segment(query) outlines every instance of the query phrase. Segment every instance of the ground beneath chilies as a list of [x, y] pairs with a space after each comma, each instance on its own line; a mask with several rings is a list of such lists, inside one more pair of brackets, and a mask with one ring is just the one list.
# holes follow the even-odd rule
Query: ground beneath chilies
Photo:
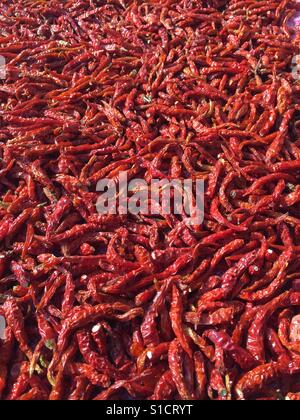
[[[0, 399], [44, 399], [300, 399], [300, 91], [295, 59], [300, 52], [299, 38], [290, 27], [297, 5], [292, 1], [159, 0], [143, 2], [138, 0], [18, 1], [0, 1], [0, 55], [7, 63], [0, 85], [0, 317], [7, 327], [0, 343]], [[201, 226], [186, 226], [183, 216], [100, 216], [95, 209], [97, 180], [116, 177], [120, 171], [128, 171], [128, 178], [205, 179], [205, 220]]]

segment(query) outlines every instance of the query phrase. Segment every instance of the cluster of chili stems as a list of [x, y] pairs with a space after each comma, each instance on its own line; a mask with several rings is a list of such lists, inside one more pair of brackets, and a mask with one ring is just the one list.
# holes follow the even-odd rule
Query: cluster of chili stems
[[[0, 342], [0, 398], [13, 400], [166, 399], [300, 399], [300, 87], [290, 68], [299, 50], [299, 35], [290, 25], [300, 5], [290, 0], [75, 0], [9, 0], [0, 2], [0, 54], [6, 61], [6, 75], [0, 82], [0, 315], [6, 326]], [[116, 179], [120, 171], [127, 171], [128, 179], [203, 179], [205, 183], [205, 220], [201, 226], [186, 226], [185, 215], [100, 216], [96, 211], [96, 182], [105, 177]]]

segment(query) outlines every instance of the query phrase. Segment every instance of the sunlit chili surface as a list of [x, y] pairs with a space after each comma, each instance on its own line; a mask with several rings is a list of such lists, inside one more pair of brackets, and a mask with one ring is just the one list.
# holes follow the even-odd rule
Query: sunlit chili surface
[[[293, 29], [292, 19], [298, 6], [292, 1], [159, 0], [142, 2], [138, 0], [0, 1], [0, 55], [6, 59], [6, 74], [0, 82], [0, 219], [0, 315], [7, 328], [0, 344], [0, 398], [25, 400], [54, 399], [300, 399], [300, 89], [294, 60], [299, 51], [299, 37]], [[100, 216], [95, 210], [97, 181], [107, 177], [115, 179], [120, 171], [128, 171], [128, 178], [205, 179], [205, 222], [200, 226], [186, 226], [182, 216]]]

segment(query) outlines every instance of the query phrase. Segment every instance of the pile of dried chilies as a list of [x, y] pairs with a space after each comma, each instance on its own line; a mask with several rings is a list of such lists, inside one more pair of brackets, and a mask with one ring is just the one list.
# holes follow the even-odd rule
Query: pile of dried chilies
[[[1, 0], [0, 5], [0, 55], [6, 59], [6, 75], [0, 83], [0, 315], [6, 327], [0, 343], [0, 400], [183, 399], [300, 399], [300, 85], [291, 69], [299, 50], [300, 35], [290, 25], [300, 5], [290, 0], [51, 0]], [[127, 171], [129, 178], [205, 179], [205, 221], [200, 227], [186, 226], [182, 216], [100, 216], [95, 210], [97, 181], [106, 177], [115, 179], [120, 171]]]

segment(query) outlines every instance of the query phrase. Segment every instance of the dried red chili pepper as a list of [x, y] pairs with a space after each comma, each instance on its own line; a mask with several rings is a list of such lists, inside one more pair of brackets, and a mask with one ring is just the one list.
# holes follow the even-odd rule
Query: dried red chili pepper
[[170, 290], [172, 281], [168, 279], [164, 284], [162, 288], [157, 294], [152, 304], [145, 315], [143, 322], [141, 326], [141, 331], [144, 341], [146, 345], [157, 344], [159, 343], [159, 333], [157, 329], [156, 319], [159, 315], [159, 313], [163, 306], [165, 301], [166, 297]]
[[25, 328], [23, 315], [18, 305], [17, 301], [13, 298], [8, 298], [3, 306], [5, 318], [8, 326], [12, 331], [15, 337], [19, 344], [21, 351], [25, 353], [30, 361], [32, 354], [32, 352], [29, 346], [29, 341], [26, 332]]
[[170, 370], [168, 370], [162, 375], [155, 388], [154, 393], [151, 399], [156, 400], [169, 400], [174, 396], [176, 391], [176, 387], [172, 378], [172, 374]]
[[14, 337], [11, 328], [7, 327], [5, 330], [5, 334], [4, 339], [0, 341], [0, 397], [2, 397], [2, 394], [6, 386], [8, 373], [9, 371], [9, 364], [10, 360], [11, 360], [14, 342]]
[[195, 370], [197, 382], [197, 398], [201, 399], [205, 399], [206, 397], [206, 393], [207, 377], [206, 373], [205, 360], [201, 352], [197, 351], [199, 352], [195, 352], [194, 356]]
[[168, 359], [169, 357], [169, 364], [172, 375], [173, 380], [176, 385], [179, 394], [182, 399], [186, 400], [190, 400], [195, 398], [193, 391], [190, 384], [185, 376], [184, 371], [184, 366], [185, 360], [183, 356], [183, 350], [180, 344], [178, 339], [174, 339], [170, 345]]
[[91, 336], [89, 332], [82, 330], [77, 333], [77, 338], [80, 351], [85, 361], [88, 365], [92, 367], [96, 370], [100, 372], [115, 376], [116, 374], [116, 369], [106, 358], [99, 356], [97, 352], [93, 350]]
[[267, 321], [272, 314], [280, 307], [287, 297], [287, 292], [270, 302], [266, 304], [258, 310], [252, 323], [249, 329], [247, 341], [247, 348], [254, 357], [261, 362], [265, 361], [264, 333], [265, 326]]
[[209, 330], [205, 334], [208, 338], [217, 345], [221, 347], [224, 351], [229, 353], [230, 355], [240, 367], [244, 370], [249, 370], [255, 366], [256, 362], [253, 356], [248, 352], [242, 348], [236, 345], [229, 336], [225, 333]]
[[252, 394], [258, 393], [269, 383], [279, 378], [281, 375], [288, 374], [289, 371], [288, 366], [288, 361], [284, 359], [276, 362], [271, 362], [268, 364], [264, 364], [245, 374], [240, 380], [236, 386], [236, 392], [239, 398], [243, 399], [248, 396], [248, 398]]

